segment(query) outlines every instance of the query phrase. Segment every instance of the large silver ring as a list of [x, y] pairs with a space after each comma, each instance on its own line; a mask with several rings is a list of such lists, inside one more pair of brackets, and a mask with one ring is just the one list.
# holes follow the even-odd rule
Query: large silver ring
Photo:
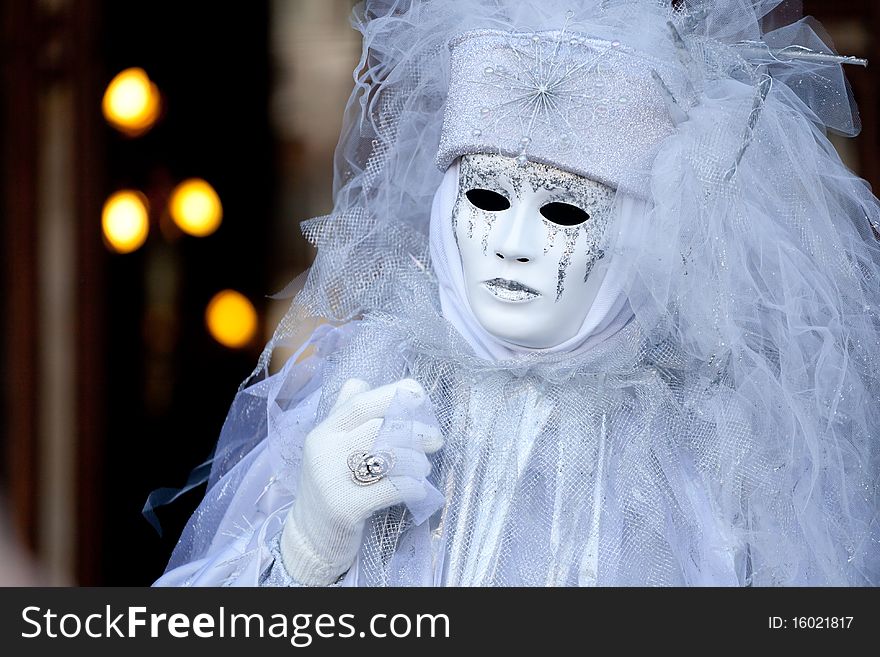
[[394, 466], [395, 460], [392, 453], [383, 451], [372, 453], [357, 450], [348, 456], [347, 463], [355, 483], [359, 485], [370, 485], [380, 480], [388, 474]]

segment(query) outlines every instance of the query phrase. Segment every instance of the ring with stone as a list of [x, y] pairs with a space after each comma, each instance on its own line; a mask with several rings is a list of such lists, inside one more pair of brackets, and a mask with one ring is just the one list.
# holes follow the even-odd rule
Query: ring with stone
[[364, 451], [356, 451], [349, 455], [347, 463], [355, 483], [359, 485], [369, 485], [377, 482], [387, 475], [394, 466], [394, 457], [392, 453], [384, 451], [372, 453]]

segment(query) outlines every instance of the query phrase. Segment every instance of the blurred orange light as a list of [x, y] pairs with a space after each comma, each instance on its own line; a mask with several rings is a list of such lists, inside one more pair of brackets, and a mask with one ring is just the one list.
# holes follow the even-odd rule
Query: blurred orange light
[[129, 190], [122, 190], [113, 194], [105, 201], [102, 214], [102, 226], [105, 239], [110, 248], [120, 253], [127, 253], [137, 250], [146, 240], [149, 230], [149, 213], [147, 200], [140, 192]]
[[158, 88], [149, 78], [142, 68], [130, 68], [124, 70], [115, 76], [108, 86], [103, 97], [102, 110], [106, 120], [118, 130], [131, 136], [143, 134], [153, 126], [158, 118], [160, 110], [160, 94]]
[[252, 303], [242, 294], [233, 290], [223, 290], [215, 295], [208, 304], [206, 311], [206, 323], [213, 338], [225, 346], [232, 348], [242, 348], [252, 341], [257, 331], [257, 313]]
[[183, 231], [193, 236], [202, 237], [209, 235], [218, 229], [222, 219], [222, 206], [219, 196], [210, 184], [201, 179], [193, 178], [180, 183], [172, 192], [170, 203], [170, 212], [173, 220]]

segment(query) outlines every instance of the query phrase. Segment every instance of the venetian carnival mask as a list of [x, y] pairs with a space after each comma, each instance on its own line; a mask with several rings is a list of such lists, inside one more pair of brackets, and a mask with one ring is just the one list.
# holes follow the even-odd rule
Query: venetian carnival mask
[[520, 163], [516, 158], [493, 154], [470, 154], [461, 157], [458, 194], [452, 216], [453, 227], [460, 254], [468, 302], [477, 320], [490, 334], [517, 345], [534, 348], [550, 348], [574, 336], [582, 326], [602, 277], [589, 275], [603, 255], [603, 241], [610, 218], [615, 190], [591, 179], [538, 162]]

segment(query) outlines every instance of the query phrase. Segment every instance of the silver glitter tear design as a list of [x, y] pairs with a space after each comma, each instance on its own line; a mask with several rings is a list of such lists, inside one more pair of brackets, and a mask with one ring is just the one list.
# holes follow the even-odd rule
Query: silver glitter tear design
[[[453, 236], [457, 247], [460, 249], [460, 244], [459, 244], [457, 228], [458, 224], [459, 203], [456, 202], [453, 207], [451, 221], [452, 219], [452, 226]], [[458, 194], [460, 198], [461, 192], [461, 187], [460, 186]]]
[[558, 271], [556, 301], [558, 302], [561, 297], [564, 290], [564, 282], [567, 270], [570, 264], [572, 255], [574, 252], [578, 237], [580, 227], [568, 227], [563, 229], [565, 237], [565, 245], [564, 250], [559, 262]]
[[545, 220], [545, 224], [547, 228], [547, 235], [543, 251], [545, 255], [552, 249], [556, 238], [561, 229], [561, 226]]
[[[467, 203], [465, 195], [467, 191], [476, 188], [490, 188], [502, 194], [502, 190], [485, 180], [485, 172], [479, 172], [470, 165], [470, 158], [464, 156], [459, 171], [458, 200], [453, 208], [452, 219], [452, 224], [457, 246], [458, 242], [457, 228], [460, 203]], [[472, 240], [476, 227], [476, 219], [479, 219], [483, 226], [481, 241], [482, 251], [485, 256], [488, 249], [488, 242], [492, 228], [498, 213], [472, 208], [468, 215], [468, 226], [467, 237]], [[489, 177], [497, 180], [497, 172]]]
[[[545, 164], [531, 162], [525, 169], [509, 157], [495, 154], [471, 154], [462, 157], [459, 172], [458, 199], [453, 209], [452, 221], [454, 233], [457, 227], [459, 207], [466, 201], [466, 191], [476, 188], [485, 188], [504, 193], [499, 181], [502, 175], [515, 190], [515, 198], [520, 196], [524, 185], [529, 185], [534, 192], [542, 188], [554, 192], [548, 202], [559, 201], [573, 204], [587, 212], [590, 218], [577, 226], [564, 226], [553, 222], [540, 215], [546, 230], [543, 254], [548, 254], [554, 247], [558, 234], [563, 233], [565, 242], [558, 264], [556, 302], [560, 299], [565, 289], [565, 281], [581, 230], [586, 238], [585, 248], [588, 256], [584, 278], [585, 283], [596, 262], [605, 255], [600, 246], [610, 220], [614, 194], [613, 189], [595, 181]], [[468, 215], [468, 238], [472, 240], [477, 220], [482, 224], [481, 246], [484, 256], [488, 250], [488, 240], [499, 213], [480, 210], [472, 207]]]
[[[573, 147], [574, 135], [587, 124], [607, 113], [609, 103], [627, 103], [627, 97], [607, 98], [605, 78], [608, 74], [600, 66], [602, 59], [613, 49], [620, 48], [620, 42], [614, 40], [607, 49], [597, 51], [588, 58], [572, 58], [563, 54], [563, 48], [582, 46], [587, 40], [582, 36], [568, 35], [569, 22], [574, 12], [569, 11], [561, 31], [551, 36], [507, 36], [507, 46], [513, 55], [511, 68], [487, 62], [483, 70], [483, 79], [471, 81], [506, 93], [507, 99], [495, 105], [481, 108], [480, 117], [491, 126], [487, 131], [476, 127], [472, 134], [482, 136], [504, 122], [518, 121], [522, 131], [515, 163], [524, 167], [529, 161], [529, 150], [536, 138], [539, 130], [546, 136], [550, 135], [555, 148], [566, 151]], [[589, 85], [584, 84], [585, 78], [594, 81]], [[585, 92], [586, 87], [593, 91]]]
[[596, 248], [593, 254], [591, 255], [595, 256], [588, 259], [585, 270], [583, 281], [587, 282], [589, 276], [595, 264], [604, 257], [605, 253], [603, 249]]
[[[548, 242], [551, 234], [555, 236], [560, 231], [565, 234], [565, 246], [558, 265], [556, 302], [558, 302], [564, 292], [566, 275], [577, 243], [579, 231], [583, 230], [587, 238], [587, 259], [583, 281], [586, 282], [594, 266], [604, 255], [604, 250], [599, 247], [599, 241], [604, 233], [607, 216], [606, 221], [602, 222], [598, 234], [595, 226], [590, 226], [591, 219], [578, 226], [572, 227], [561, 227], [551, 222], [544, 221], [548, 226]], [[545, 248], [545, 253], [549, 250]]]
[[[452, 229], [457, 230], [459, 209], [465, 201], [467, 191], [474, 188], [489, 189], [505, 193], [498, 180], [503, 176], [516, 191], [514, 197], [520, 197], [523, 185], [529, 185], [534, 192], [544, 188], [555, 193], [548, 202], [558, 201], [572, 204], [584, 210], [591, 217], [578, 226], [563, 226], [541, 216], [546, 232], [543, 251], [545, 256], [552, 250], [560, 233], [564, 234], [565, 244], [560, 255], [556, 281], [556, 302], [565, 290], [565, 281], [581, 232], [586, 236], [587, 263], [584, 278], [585, 283], [596, 262], [605, 255], [600, 247], [610, 220], [614, 189], [600, 183], [545, 164], [531, 162], [525, 170], [518, 163], [503, 155], [477, 153], [462, 157], [459, 170], [458, 199], [452, 212]], [[468, 213], [468, 238], [473, 239], [477, 221], [482, 224], [481, 244], [484, 256], [488, 253], [489, 237], [500, 214], [472, 207]]]
[[486, 255], [488, 246], [488, 241], [491, 230], [496, 219], [497, 215], [488, 211], [484, 217], [484, 228], [482, 238], [482, 251], [484, 255]]

